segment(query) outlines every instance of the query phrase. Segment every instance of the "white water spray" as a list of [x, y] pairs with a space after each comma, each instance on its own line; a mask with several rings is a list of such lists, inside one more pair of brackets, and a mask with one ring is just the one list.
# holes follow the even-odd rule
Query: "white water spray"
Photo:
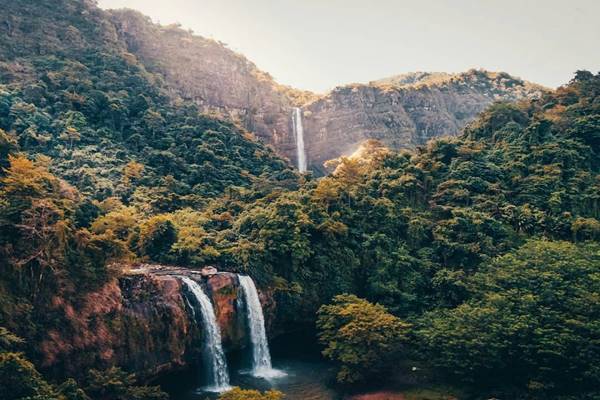
[[253, 362], [252, 375], [265, 378], [273, 378], [285, 375], [282, 371], [279, 371], [272, 368], [271, 357], [265, 328], [263, 312], [256, 287], [252, 279], [248, 276], [238, 275], [241, 288], [243, 292], [246, 306], [249, 330], [252, 347]]
[[[180, 277], [194, 297], [199, 308], [205, 333], [204, 354], [205, 364], [208, 374], [208, 387], [204, 388], [205, 391], [214, 392], [222, 392], [230, 389], [227, 362], [222, 346], [220, 331], [216, 318], [213, 306], [210, 300], [198, 283], [187, 277]], [[194, 310], [194, 317], [196, 313]]]
[[297, 164], [298, 170], [301, 172], [307, 172], [307, 160], [304, 142], [304, 135], [302, 121], [302, 113], [300, 108], [294, 106], [292, 117], [293, 132], [295, 136], [296, 140]]

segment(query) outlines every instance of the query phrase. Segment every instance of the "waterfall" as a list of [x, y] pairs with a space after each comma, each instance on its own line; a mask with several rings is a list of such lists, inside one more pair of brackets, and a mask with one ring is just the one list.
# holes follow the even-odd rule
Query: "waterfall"
[[300, 108], [294, 106], [293, 111], [292, 120], [293, 132], [295, 136], [296, 140], [297, 164], [299, 172], [307, 172], [307, 163], [305, 147], [304, 142], [304, 134], [302, 122], [302, 113]]
[[272, 378], [284, 375], [284, 372], [272, 369], [271, 359], [264, 321], [264, 316], [256, 287], [252, 279], [248, 276], [238, 275], [240, 284], [242, 288], [243, 293], [247, 310], [247, 316], [250, 336], [252, 347], [252, 356], [253, 361], [252, 372], [253, 375], [265, 378]]
[[[205, 364], [208, 374], [208, 387], [204, 390], [214, 392], [221, 392], [229, 389], [229, 378], [226, 358], [222, 347], [220, 331], [216, 318], [213, 306], [210, 300], [198, 283], [187, 277], [180, 277], [194, 297], [200, 312], [205, 333], [204, 351]], [[194, 314], [196, 316], [196, 310], [192, 307]]]

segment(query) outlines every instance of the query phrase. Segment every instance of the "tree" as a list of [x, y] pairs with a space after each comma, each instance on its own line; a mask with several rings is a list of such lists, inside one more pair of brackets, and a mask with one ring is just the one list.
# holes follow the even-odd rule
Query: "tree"
[[370, 303], [353, 295], [344, 294], [336, 296], [331, 304], [322, 306], [318, 312], [317, 324], [319, 341], [324, 345], [323, 355], [339, 364], [337, 379], [339, 383], [357, 383], [372, 377], [379, 376], [390, 367], [390, 362], [398, 356], [409, 329], [410, 325], [390, 314], [383, 306]]
[[91, 231], [97, 234], [102, 234], [110, 232], [114, 233], [118, 239], [125, 241], [129, 240], [139, 223], [140, 216], [133, 207], [121, 207], [110, 212], [96, 219], [91, 225]]
[[9, 166], [9, 160], [8, 158], [9, 154], [13, 153], [18, 149], [16, 138], [0, 128], [0, 176], [4, 173], [3, 169]]
[[171, 249], [174, 243], [177, 242], [177, 230], [169, 215], [157, 215], [149, 219], [141, 224], [138, 245], [141, 255], [147, 256], [151, 259], [157, 261], [164, 258]]
[[21, 353], [0, 352], [0, 398], [7, 400], [28, 399], [58, 399], [58, 395], [52, 386], [47, 382], [43, 378], [30, 361], [26, 360]]
[[57, 392], [66, 400], [91, 400], [89, 396], [85, 392], [83, 389], [81, 389], [75, 380], [70, 378], [61, 384], [56, 388]]
[[65, 206], [73, 205], [66, 202], [74, 199], [65, 198], [61, 199], [61, 184], [60, 180], [50, 173], [44, 161], [34, 162], [22, 155], [14, 156], [10, 154], [8, 158], [9, 166], [5, 171], [5, 175], [0, 180], [0, 196], [7, 201], [2, 211], [3, 220], [15, 223], [18, 222], [23, 212], [31, 207], [32, 203], [35, 199], [55, 199], [58, 204]]
[[468, 283], [473, 298], [458, 307], [448, 310], [441, 309], [422, 316], [416, 335], [428, 350], [427, 356], [436, 366], [462, 380], [483, 386], [501, 388], [513, 385], [522, 390], [527, 390], [536, 398], [549, 398], [558, 394], [596, 392], [600, 384], [600, 374], [597, 367], [600, 363], [600, 326], [598, 322], [600, 307], [598, 296], [600, 292], [600, 246], [595, 243], [576, 245], [572, 243], [532, 240], [520, 248], [501, 257], [483, 267]]
[[168, 399], [168, 395], [160, 390], [159, 386], [136, 386], [136, 375], [128, 373], [117, 367], [112, 367], [104, 371], [93, 369], [89, 371], [88, 378], [88, 383], [85, 390], [92, 398], [96, 398], [104, 400], [164, 400]]
[[262, 393], [256, 390], [243, 390], [238, 387], [234, 387], [234, 388], [228, 391], [223, 393], [219, 396], [219, 400], [282, 400], [284, 397], [283, 393], [273, 390], [266, 391]]
[[18, 269], [29, 265], [36, 282], [32, 282], [34, 289], [34, 296], [41, 285], [48, 269], [54, 272], [62, 266], [70, 229], [69, 223], [65, 221], [63, 212], [51, 201], [46, 199], [34, 200], [30, 208], [23, 212], [21, 223], [17, 225], [21, 238], [27, 245], [21, 246], [22, 254], [16, 254], [13, 263]]
[[132, 181], [134, 181], [141, 178], [142, 174], [144, 170], [144, 165], [135, 161], [131, 161], [123, 167], [123, 180], [126, 185], [130, 185]]
[[73, 379], [69, 379], [57, 387], [47, 382], [30, 361], [26, 359], [24, 354], [16, 351], [17, 347], [21, 347], [24, 343], [24, 340], [13, 334], [4, 327], [0, 327], [0, 398], [8, 400], [20, 400], [24, 399], [41, 400], [51, 399], [54, 400], [91, 400]]
[[81, 137], [81, 135], [77, 129], [71, 126], [69, 126], [65, 128], [65, 130], [59, 135], [59, 139], [68, 143], [69, 146], [68, 146], [71, 151], [73, 148], [74, 142], [76, 142], [80, 141]]
[[72, 228], [70, 221], [66, 214], [71, 213], [79, 194], [71, 187], [51, 174], [46, 167], [48, 160], [41, 159], [33, 162], [22, 156], [9, 156], [10, 165], [5, 174], [0, 180], [0, 225], [2, 229], [0, 240], [3, 246], [4, 255], [14, 269], [28, 271], [30, 276], [29, 286], [32, 297], [36, 296], [49, 272], [53, 274], [62, 266], [68, 241]]
[[23, 339], [15, 335], [5, 328], [0, 326], [0, 352], [4, 352], [16, 350], [14, 349], [25, 342]]
[[426, 262], [418, 258], [411, 256], [405, 246], [401, 246], [396, 249], [389, 249], [393, 246], [383, 246], [375, 251], [365, 252], [374, 265], [367, 272], [367, 298], [382, 304], [396, 315], [403, 316], [421, 313], [428, 299], [425, 293], [425, 284], [428, 270]]

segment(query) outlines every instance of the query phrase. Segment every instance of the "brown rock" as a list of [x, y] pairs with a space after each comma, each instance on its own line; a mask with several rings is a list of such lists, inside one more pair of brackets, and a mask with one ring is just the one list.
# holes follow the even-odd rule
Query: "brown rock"
[[309, 165], [313, 170], [320, 170], [324, 161], [351, 154], [366, 139], [378, 139], [391, 148], [413, 148], [439, 136], [458, 134], [463, 127], [491, 103], [498, 100], [516, 100], [539, 96], [545, 89], [506, 74], [472, 70], [460, 74], [428, 73], [421, 72], [401, 75], [365, 84], [356, 84], [339, 87], [324, 95], [297, 90], [277, 84], [269, 74], [261, 71], [245, 57], [230, 50], [222, 43], [195, 35], [176, 26], [162, 26], [154, 24], [140, 13], [130, 10], [118, 10], [111, 14], [118, 32], [128, 45], [128, 50], [139, 58], [148, 69], [163, 76], [169, 90], [169, 95], [176, 101], [183, 99], [195, 102], [201, 111], [230, 119], [273, 146], [281, 156], [286, 157], [296, 164], [296, 144], [292, 124], [292, 108], [301, 105], [303, 113], [304, 139]]
[[[42, 355], [44, 368], [59, 367], [66, 375], [80, 376], [91, 368], [105, 368], [115, 365], [136, 373], [143, 378], [149, 378], [161, 373], [182, 368], [198, 359], [202, 337], [202, 327], [190, 317], [179, 276], [186, 275], [201, 283], [213, 301], [225, 349], [230, 350], [242, 348], [248, 343], [245, 310], [239, 296], [241, 292], [236, 274], [228, 273], [219, 273], [204, 279], [199, 271], [183, 268], [147, 265], [137, 266], [119, 279], [113, 280], [96, 291], [86, 295], [81, 303], [75, 304], [56, 296], [52, 302], [52, 309], [65, 320], [56, 327], [48, 331], [38, 348]], [[272, 295], [261, 294], [261, 299], [266, 299], [265, 315], [269, 318], [274, 313]]]

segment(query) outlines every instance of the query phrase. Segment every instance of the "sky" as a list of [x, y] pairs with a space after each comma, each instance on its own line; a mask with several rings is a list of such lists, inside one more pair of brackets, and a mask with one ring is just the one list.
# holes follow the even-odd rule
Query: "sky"
[[483, 68], [494, 71], [502, 71], [550, 87], [556, 87], [569, 81], [576, 70], [587, 69], [597, 73], [600, 69], [600, 22], [600, 0], [295, 0], [98, 0], [102, 8], [130, 8], [139, 10], [161, 24], [178, 23], [197, 34], [224, 42], [229, 48], [243, 54], [263, 70], [270, 73], [278, 82], [301, 89], [323, 92], [343, 84], [370, 81], [406, 72], [421, 71], [461, 72], [471, 68]]

